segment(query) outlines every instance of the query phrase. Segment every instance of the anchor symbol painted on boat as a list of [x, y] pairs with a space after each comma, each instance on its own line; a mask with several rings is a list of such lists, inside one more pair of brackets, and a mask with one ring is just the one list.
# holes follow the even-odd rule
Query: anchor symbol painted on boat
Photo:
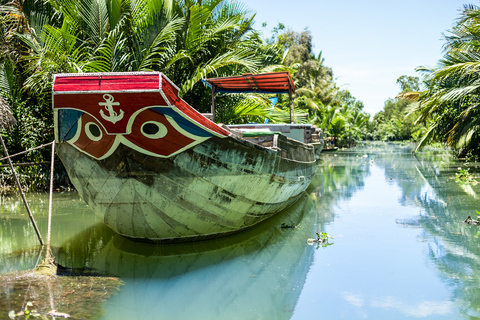
[[106, 102], [100, 102], [99, 105], [103, 107], [104, 106], [108, 113], [108, 115], [105, 114], [103, 110], [99, 112], [103, 119], [104, 119], [113, 123], [114, 124], [122, 119], [124, 115], [124, 111], [120, 109], [120, 113], [118, 114], [115, 110], [114, 112], [113, 106], [117, 106], [121, 104], [118, 102], [114, 102], [114, 98], [112, 95], [108, 94], [104, 94], [103, 97], [105, 101]]

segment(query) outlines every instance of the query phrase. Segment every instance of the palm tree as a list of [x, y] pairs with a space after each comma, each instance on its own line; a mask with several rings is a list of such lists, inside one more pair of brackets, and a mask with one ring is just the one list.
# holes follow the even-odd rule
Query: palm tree
[[433, 139], [437, 139], [445, 142], [456, 149], [473, 150], [478, 150], [480, 123], [480, 78], [479, 74], [480, 66], [480, 8], [473, 5], [465, 5], [456, 24], [445, 38], [445, 54], [438, 67], [433, 69], [422, 67], [416, 69], [425, 73], [424, 81], [428, 88], [420, 94], [418, 108], [420, 115], [417, 121], [429, 122], [430, 126], [426, 133], [419, 143], [417, 149]]
[[[270, 59], [262, 56], [258, 40], [251, 28], [251, 23], [254, 16], [242, 5], [234, 1], [226, 0], [54, 0], [47, 1], [25, 0], [0, 1], [0, 96], [11, 105], [19, 124], [12, 133], [5, 137], [9, 150], [14, 152], [34, 147], [53, 139], [51, 96], [51, 86], [54, 73], [69, 73], [158, 70], [163, 72], [179, 85], [184, 99], [208, 110], [210, 106], [210, 94], [199, 80], [207, 76], [220, 76], [243, 72], [254, 72], [270, 63]], [[30, 153], [27, 162], [44, 160], [43, 150]], [[266, 51], [275, 56], [275, 50]], [[23, 167], [21, 170], [38, 170]], [[35, 177], [41, 178], [37, 171]]]
[[208, 75], [227, 74], [238, 68], [252, 72], [257, 70], [260, 62], [250, 41], [248, 35], [253, 17], [244, 7], [236, 2], [225, 0], [194, 1], [154, 0], [133, 1], [107, 0], [56, 0], [51, 2], [61, 22], [57, 25], [47, 24], [43, 25], [38, 32], [22, 36], [32, 53], [28, 58], [28, 72], [30, 76], [25, 83], [26, 88], [36, 93], [49, 93], [53, 73], [66, 72], [93, 72], [161, 70], [181, 87], [181, 96], [190, 93], [200, 80]]

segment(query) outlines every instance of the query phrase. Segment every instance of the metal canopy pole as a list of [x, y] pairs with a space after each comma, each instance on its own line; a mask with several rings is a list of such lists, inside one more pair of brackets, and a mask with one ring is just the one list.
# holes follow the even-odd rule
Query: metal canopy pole
[[215, 101], [216, 87], [214, 86], [212, 86], [212, 102], [211, 109], [212, 117], [212, 121], [215, 122]]
[[293, 109], [292, 100], [292, 90], [290, 86], [289, 88], [289, 93], [288, 91], [289, 96], [289, 100], [290, 114], [290, 122], [291, 124], [295, 123], [295, 118]]

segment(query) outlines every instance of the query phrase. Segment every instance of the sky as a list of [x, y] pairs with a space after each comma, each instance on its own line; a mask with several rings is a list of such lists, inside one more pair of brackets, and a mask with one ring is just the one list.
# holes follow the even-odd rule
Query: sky
[[[414, 70], [420, 66], [435, 67], [442, 56], [443, 36], [454, 24], [459, 15], [459, 10], [466, 4], [480, 5], [480, 1], [451, 0], [309, 0], [239, 0], [256, 14], [254, 28], [262, 31], [264, 37], [268, 37], [270, 30], [281, 22], [289, 29], [300, 32], [307, 28], [311, 31], [316, 56], [321, 50], [325, 65], [332, 68], [336, 82], [341, 88], [349, 90], [356, 99], [364, 103], [364, 110], [372, 116], [383, 109], [384, 103], [387, 99], [395, 97], [400, 91], [400, 86], [395, 82], [401, 75], [422, 76]], [[267, 23], [266, 28], [262, 28], [263, 21]]]

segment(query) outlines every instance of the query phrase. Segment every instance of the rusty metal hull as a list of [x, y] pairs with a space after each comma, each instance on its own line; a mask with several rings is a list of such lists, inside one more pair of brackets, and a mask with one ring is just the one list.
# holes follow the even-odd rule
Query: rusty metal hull
[[278, 137], [276, 150], [269, 149], [229, 135], [226, 139], [215, 137], [169, 158], [161, 158], [150, 156], [123, 145], [119, 146], [112, 155], [105, 159], [98, 160], [80, 151], [69, 143], [61, 142], [57, 144], [57, 152], [67, 170], [69, 177], [81, 196], [101, 219], [116, 232], [127, 237], [158, 242], [173, 241], [190, 241], [223, 236], [246, 229], [272, 216], [293, 204], [303, 193], [313, 178], [315, 171], [313, 147], [282, 136]]

